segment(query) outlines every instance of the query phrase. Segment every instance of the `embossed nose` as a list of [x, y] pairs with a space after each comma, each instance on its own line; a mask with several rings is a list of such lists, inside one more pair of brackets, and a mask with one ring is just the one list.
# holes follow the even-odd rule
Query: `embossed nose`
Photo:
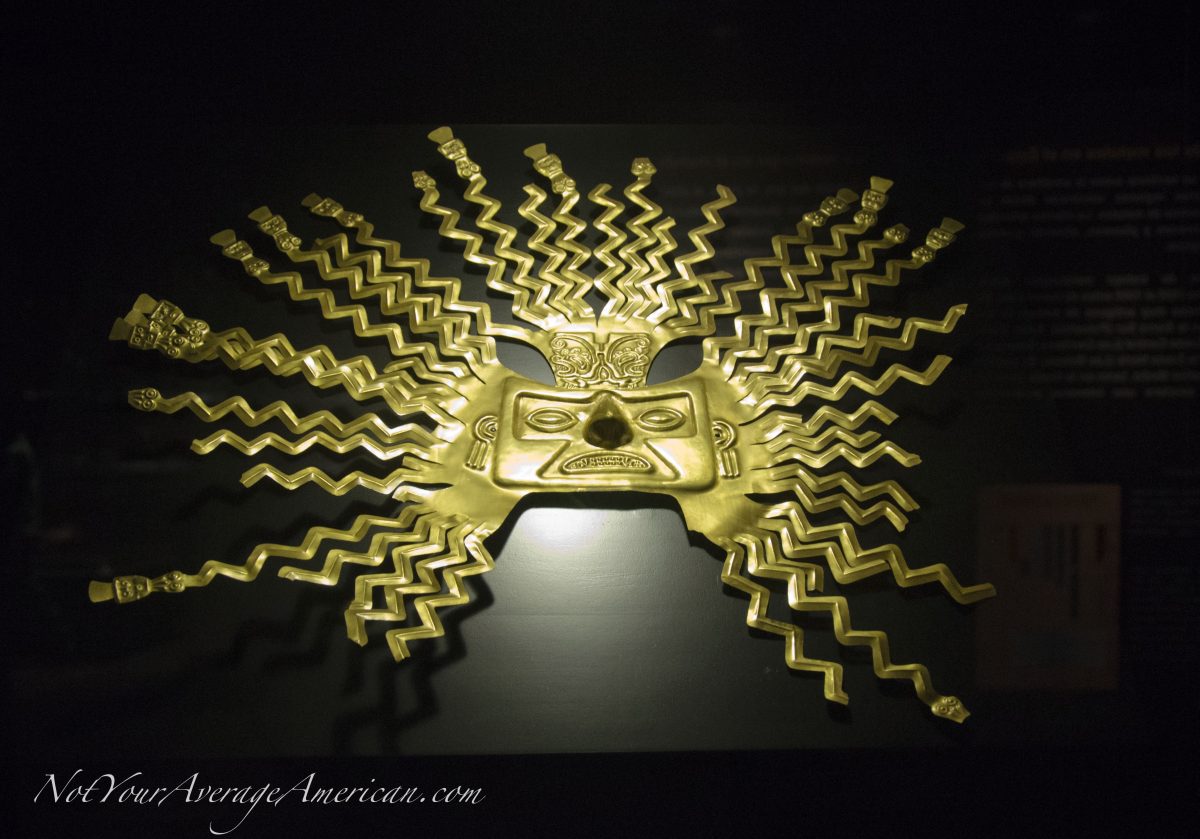
[[592, 419], [585, 428], [584, 439], [593, 446], [608, 450], [615, 450], [628, 443], [632, 440], [632, 431], [627, 423], [621, 417], [609, 415]]

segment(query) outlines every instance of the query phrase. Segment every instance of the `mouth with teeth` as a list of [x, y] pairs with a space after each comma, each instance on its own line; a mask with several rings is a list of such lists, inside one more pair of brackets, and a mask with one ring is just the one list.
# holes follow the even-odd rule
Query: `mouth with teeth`
[[654, 467], [646, 459], [631, 453], [620, 451], [584, 454], [573, 457], [562, 464], [561, 468], [564, 473], [576, 474], [622, 472], [652, 472]]

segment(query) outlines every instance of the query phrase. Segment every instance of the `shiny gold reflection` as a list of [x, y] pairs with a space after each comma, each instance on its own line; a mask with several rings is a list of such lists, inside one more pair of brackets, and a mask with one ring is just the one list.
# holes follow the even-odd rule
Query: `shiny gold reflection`
[[[360, 515], [347, 529], [314, 526], [298, 545], [259, 544], [242, 565], [208, 561], [198, 571], [91, 583], [90, 598], [121, 603], [207, 585], [218, 575], [248, 582], [273, 560], [287, 579], [329, 585], [352, 573], [355, 596], [345, 612], [349, 637], [365, 644], [367, 620], [394, 624], [385, 634], [395, 658], [404, 659], [412, 641], [442, 634], [439, 609], [467, 602], [464, 578], [494, 566], [483, 544], [526, 493], [620, 490], [666, 493], [678, 500], [688, 526], [727, 552], [720, 580], [749, 596], [747, 625], [784, 637], [788, 666], [822, 674], [826, 698], [845, 703], [841, 664], [807, 656], [799, 624], [767, 617], [771, 580], [785, 587], [792, 611], [821, 613], [841, 644], [869, 647], [878, 677], [907, 680], [935, 715], [961, 722], [968, 714], [959, 699], [936, 692], [924, 665], [893, 663], [885, 633], [853, 628], [846, 598], [823, 593], [826, 572], [840, 585], [887, 572], [903, 587], [937, 582], [958, 602], [969, 603], [994, 594], [991, 585], [961, 586], [944, 564], [910, 568], [897, 545], [863, 547], [854, 528], [881, 519], [902, 530], [916, 502], [895, 480], [863, 485], [850, 471], [887, 457], [907, 467], [918, 460], [868, 427], [892, 422], [896, 415], [872, 398], [852, 410], [838, 406], [852, 390], [879, 397], [900, 380], [930, 385], [950, 361], [943, 355], [922, 371], [895, 362], [878, 370], [880, 352], [912, 350], [919, 332], [948, 333], [967, 308], [958, 305], [938, 319], [881, 317], [867, 311], [871, 287], [897, 285], [903, 272], [920, 269], [953, 241], [963, 225], [947, 218], [907, 254], [879, 262], [910, 235], [902, 224], [873, 233], [892, 182], [876, 177], [861, 195], [846, 188], [829, 197], [735, 276], [709, 267], [715, 252], [707, 237], [725, 226], [720, 214], [736, 200], [722, 185], [682, 247], [670, 232], [674, 222], [645, 192], [656, 170], [645, 157], [632, 162], [633, 179], [617, 198], [606, 183], [587, 193], [600, 243], [587, 247], [580, 193], [559, 159], [540, 144], [525, 150], [554, 195], [531, 183], [517, 213], [535, 231], [526, 239], [496, 216], [501, 205], [484, 192], [487, 179], [448, 127], [429, 135], [466, 185], [463, 197], [477, 211], [471, 228], [442, 199], [432, 176], [413, 173], [423, 211], [439, 219], [441, 235], [462, 245], [466, 261], [485, 267], [487, 287], [510, 297], [519, 326], [494, 322], [487, 304], [464, 301], [460, 279], [432, 276], [428, 260], [403, 256], [398, 243], [376, 237], [373, 225], [331, 198], [311, 195], [303, 203], [312, 213], [340, 225], [342, 232], [307, 245], [266, 206], [250, 214], [263, 241], [296, 269], [306, 265], [324, 282], [311, 286], [297, 270], [277, 270], [230, 229], [211, 240], [252, 277], [318, 307], [325, 319], [344, 319], [358, 337], [385, 341], [394, 360], [379, 369], [368, 357], [337, 358], [326, 345], [298, 349], [283, 334], [259, 338], [238, 327], [216, 330], [168, 302], [142, 294], [109, 337], [188, 362], [218, 361], [235, 370], [262, 367], [279, 376], [300, 375], [316, 388], [338, 388], [371, 407], [347, 419], [325, 410], [302, 416], [282, 401], [255, 407], [239, 396], [211, 405], [192, 392], [168, 396], [148, 386], [130, 392], [131, 406], [149, 412], [189, 411], [207, 423], [233, 418], [251, 430], [246, 436], [224, 428], [192, 444], [201, 455], [225, 445], [252, 456], [268, 448], [296, 456], [316, 446], [341, 455], [364, 451], [382, 462], [378, 473], [351, 471], [336, 477], [310, 466], [289, 473], [267, 464], [254, 465], [241, 477], [245, 486], [266, 479], [291, 489], [310, 482], [337, 496], [360, 486], [401, 501], [393, 515]], [[656, 354], [670, 342], [701, 337], [703, 361], [694, 373], [672, 382], [647, 387], [646, 374]], [[495, 339], [526, 343], [542, 353], [555, 373], [553, 388], [522, 378], [497, 362]], [[733, 328], [718, 336], [717, 323], [730, 318]]]

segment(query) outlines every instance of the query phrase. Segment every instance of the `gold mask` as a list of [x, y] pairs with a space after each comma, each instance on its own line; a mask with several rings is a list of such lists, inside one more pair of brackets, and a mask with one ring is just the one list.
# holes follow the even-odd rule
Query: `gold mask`
[[[861, 469], [884, 457], [910, 467], [918, 459], [867, 427], [896, 417], [873, 398], [848, 411], [838, 406], [852, 389], [877, 397], [901, 380], [929, 385], [950, 360], [940, 355], [923, 371], [895, 363], [875, 371], [880, 351], [912, 349], [920, 331], [949, 332], [967, 307], [955, 306], [941, 319], [880, 317], [867, 311], [871, 286], [896, 286], [903, 271], [921, 268], [963, 228], [947, 218], [916, 249], [877, 268], [878, 255], [905, 242], [909, 230], [900, 224], [872, 236], [892, 182], [874, 177], [862, 197], [848, 189], [827, 198], [788, 234], [772, 238], [770, 255], [746, 261], [742, 276], [704, 269], [715, 253], [707, 237], [724, 226], [720, 212], [736, 201], [727, 187], [701, 209], [706, 222], [687, 235], [692, 249], [680, 254], [669, 217], [644, 192], [656, 170], [647, 158], [635, 159], [623, 203], [603, 183], [586, 196], [602, 210], [593, 225], [603, 240], [592, 249], [579, 242], [588, 225], [573, 213], [581, 197], [559, 158], [539, 144], [525, 151], [559, 200], [546, 212], [547, 191], [530, 184], [518, 214], [535, 230], [521, 249], [516, 228], [500, 221], [479, 166], [447, 127], [429, 135], [467, 185], [463, 198], [478, 208], [473, 231], [460, 226], [461, 214], [443, 205], [434, 179], [414, 172], [423, 210], [439, 219], [441, 235], [463, 244], [465, 260], [485, 267], [487, 287], [512, 297], [514, 317], [532, 327], [493, 322], [488, 305], [463, 300], [461, 280], [432, 276], [428, 260], [402, 256], [398, 243], [376, 237], [373, 225], [328, 197], [308, 196], [304, 206], [347, 231], [307, 246], [266, 206], [250, 214], [262, 234], [291, 264], [311, 266], [327, 284], [341, 284], [352, 303], [290, 271], [277, 271], [231, 230], [211, 240], [249, 275], [318, 307], [325, 318], [347, 320], [358, 337], [385, 340], [395, 360], [379, 369], [364, 355], [341, 360], [324, 345], [299, 350], [281, 335], [258, 339], [241, 328], [216, 331], [169, 303], [143, 294], [109, 337], [190, 362], [218, 360], [234, 369], [264, 368], [279, 376], [300, 375], [317, 388], [339, 388], [379, 407], [348, 420], [324, 410], [303, 417], [282, 401], [256, 407], [238, 396], [210, 406], [194, 393], [165, 396], [152, 387], [130, 391], [129, 403], [141, 411], [187, 411], [210, 423], [233, 417], [259, 433], [249, 438], [225, 429], [192, 443], [201, 455], [225, 444], [250, 456], [268, 447], [295, 456], [317, 446], [337, 453], [366, 452], [385, 463], [383, 475], [354, 471], [334, 477], [312, 466], [290, 473], [260, 463], [242, 475], [245, 486], [266, 478], [291, 490], [310, 482], [337, 496], [361, 486], [401, 501], [394, 515], [361, 515], [347, 529], [314, 526], [298, 545], [259, 544], [242, 565], [208, 561], [195, 574], [173, 571], [153, 579], [132, 575], [90, 584], [91, 599], [123, 603], [209, 584], [218, 575], [248, 582], [276, 559], [285, 578], [327, 585], [355, 573], [354, 598], [345, 612], [349, 637], [365, 644], [367, 620], [392, 623], [385, 636], [396, 659], [408, 657], [410, 641], [442, 635], [439, 609], [468, 601], [463, 579], [494, 567], [483, 543], [528, 493], [623, 489], [672, 495], [690, 527], [726, 552], [720, 579], [750, 597], [747, 625], [784, 637], [787, 665], [823, 675], [826, 698], [845, 703], [841, 664], [807, 656], [798, 624], [766, 616], [773, 581], [784, 588], [793, 611], [824, 613], [840, 643], [869, 647], [878, 677], [907, 679], [935, 715], [961, 722], [968, 713], [956, 697], [937, 694], [923, 665], [893, 663], [885, 633], [852, 628], [846, 598], [824, 592], [826, 571], [839, 586], [887, 572], [903, 587], [938, 582], [961, 604], [993, 595], [990, 585], [961, 586], [944, 564], [911, 569], [895, 544], [864, 548], [853, 527], [883, 519], [902, 530], [916, 503], [895, 480], [865, 485], [838, 463]], [[698, 370], [672, 382], [647, 386], [647, 371], [662, 347], [685, 338], [703, 338]], [[555, 387], [521, 377], [497, 361], [495, 339], [521, 342], [540, 350], [554, 372]], [[408, 335], [364, 306], [407, 319]], [[732, 334], [716, 336], [718, 322], [730, 318]], [[829, 225], [828, 244], [816, 244], [815, 233]], [[850, 220], [828, 225], [859, 203]], [[597, 314], [588, 296], [605, 301]], [[425, 424], [395, 421], [421, 415]]]

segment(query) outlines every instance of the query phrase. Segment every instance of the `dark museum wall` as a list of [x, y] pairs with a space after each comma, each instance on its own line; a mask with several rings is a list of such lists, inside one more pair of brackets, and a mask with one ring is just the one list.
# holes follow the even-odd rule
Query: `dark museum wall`
[[[9, 720], [6, 751], [33, 794], [46, 772], [107, 763], [236, 772], [327, 764], [353, 777], [355, 762], [395, 755], [410, 772], [468, 766], [521, 799], [519, 779], [561, 772], [586, 781], [628, 772], [605, 789], [637, 799], [644, 776], [668, 765], [652, 753], [695, 754], [698, 784], [720, 788], [723, 769], [760, 757], [779, 772], [822, 754], [838, 777], [882, 778], [854, 755], [910, 749], [917, 767], [993, 765], [990, 783], [1034, 754], [1127, 755], [1131, 766], [1195, 741], [1200, 503], [1195, 433], [1200, 382], [1200, 147], [1195, 114], [1195, 13], [1135, 4], [1048, 9], [825, 10], [797, 4], [745, 12], [701, 3], [687, 8], [552, 7], [494, 24], [461, 9], [390, 21], [289, 15], [261, 29], [217, 18], [193, 29], [164, 15], [47, 13], [15, 23], [3, 82], [12, 117], [5, 348], [10, 383], [3, 424]], [[825, 620], [804, 623], [812, 653], [845, 663], [849, 708], [827, 704], [818, 677], [788, 670], [779, 639], [746, 629], [744, 597], [720, 585], [720, 553], [689, 533], [667, 496], [591, 494], [533, 497], [489, 543], [497, 568], [469, 582], [472, 604], [446, 613], [447, 638], [415, 644], [413, 658], [398, 666], [381, 640], [359, 649], [343, 633], [348, 588], [305, 587], [273, 576], [118, 607], [86, 601], [88, 580], [195, 568], [211, 557], [237, 562], [257, 542], [292, 542], [314, 523], [340, 524], [396, 503], [362, 489], [341, 497], [236, 483], [251, 461], [290, 465], [284, 457], [190, 453], [189, 442], [216, 429], [182, 413], [169, 418], [132, 411], [124, 396], [133, 387], [286, 400], [307, 411], [353, 404], [295, 381], [181, 364], [104, 339], [141, 291], [172, 301], [216, 326], [287, 332], [297, 346], [326, 342], [339, 354], [385, 354], [242, 274], [207, 239], [220, 228], [253, 231], [247, 213], [266, 203], [306, 240], [331, 232], [299, 207], [309, 191], [337, 198], [446, 275], [461, 274], [461, 256], [419, 211], [409, 172], [426, 168], [448, 187], [454, 176], [424, 134], [453, 125], [511, 215], [534, 175], [521, 149], [545, 141], [584, 190], [604, 181], [623, 188], [634, 156], [655, 161], [654, 198], [688, 231], [720, 182], [739, 197], [714, 241], [717, 267], [735, 272], [839, 186], [862, 190], [872, 174], [895, 180], [884, 221], [923, 231], [951, 215], [967, 229], [933, 265], [877, 298], [876, 312], [936, 317], [963, 301], [970, 310], [953, 334], [923, 337], [912, 363], [949, 353], [955, 362], [932, 388], [896, 387], [885, 401], [901, 415], [888, 436], [923, 459], [914, 469], [881, 463], [863, 471], [868, 480], [899, 479], [922, 505], [904, 534], [867, 528], [864, 540], [897, 542], [913, 565], [945, 561], [964, 582], [994, 581], [997, 598], [963, 608], [934, 588], [899, 590], [889, 580], [849, 587], [857, 625], [888, 631], [897, 659], [928, 664], [940, 689], [963, 697], [973, 714], [961, 728], [932, 717], [905, 685], [877, 681], [866, 653], [839, 651]], [[690, 371], [700, 358], [695, 344], [664, 351], [650, 375], [651, 384]], [[501, 344], [501, 360], [522, 374], [551, 381], [536, 353]], [[318, 455], [304, 461], [337, 471], [373, 464]], [[504, 320], [506, 305], [474, 275], [467, 280]], [[32, 818], [69, 827], [76, 816], [34, 807]]]

